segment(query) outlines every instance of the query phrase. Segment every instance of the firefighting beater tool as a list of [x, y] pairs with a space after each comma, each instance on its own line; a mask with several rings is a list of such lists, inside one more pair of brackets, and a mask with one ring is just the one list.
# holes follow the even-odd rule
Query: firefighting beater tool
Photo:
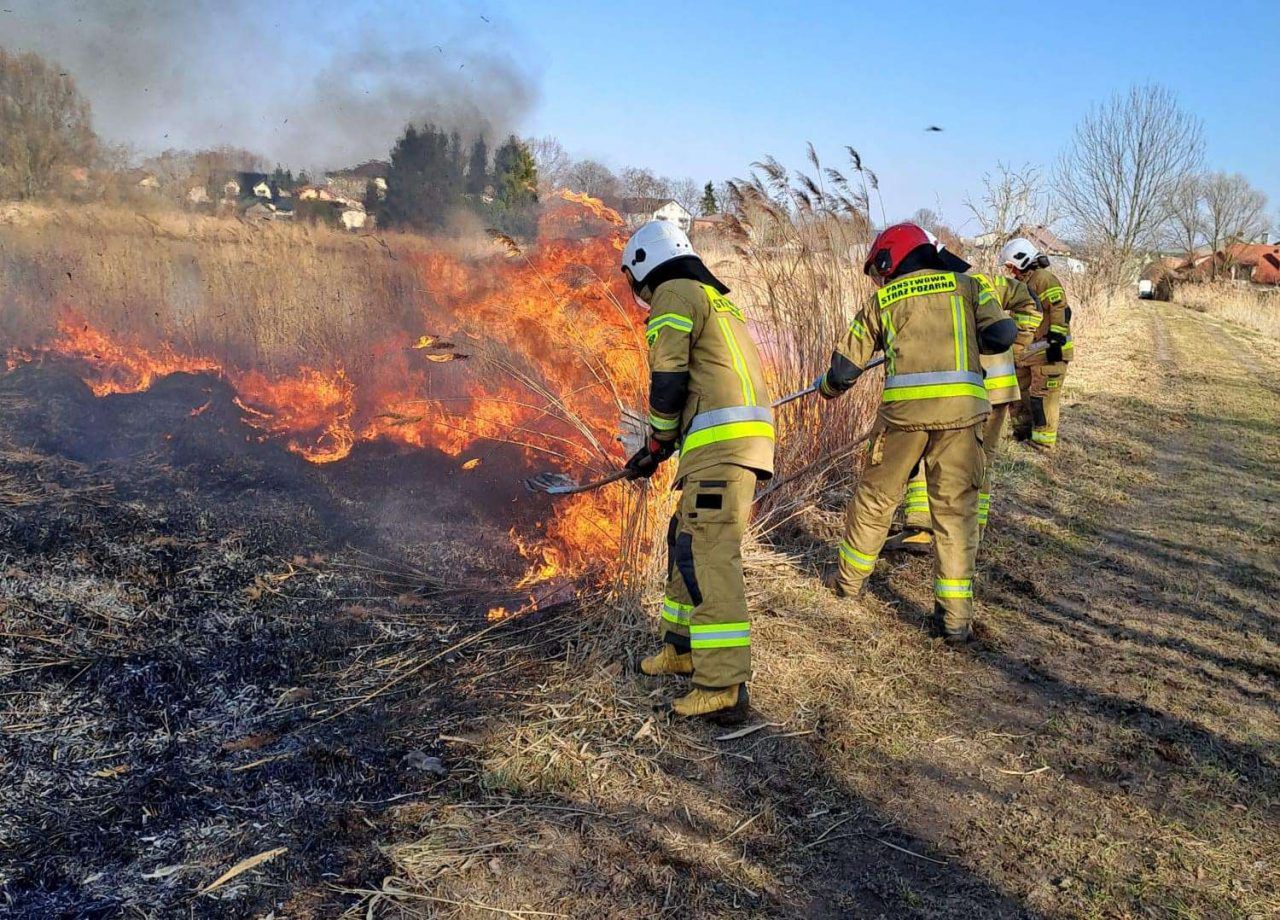
[[[771, 404], [771, 408], [776, 409], [784, 405], [802, 398], [818, 391], [821, 378], [804, 389], [788, 395], [779, 399]], [[863, 369], [863, 372], [882, 365], [886, 361], [883, 355], [868, 362]]]
[[[553, 472], [539, 473], [525, 480], [524, 485], [528, 491], [556, 496], [572, 495], [594, 490], [615, 482], [637, 478], [637, 474], [633, 470], [620, 469], [598, 479], [580, 484], [566, 474]], [[771, 408], [775, 409], [818, 391], [818, 382], [806, 388], [772, 402]], [[865, 371], [882, 365], [886, 358], [882, 355], [869, 362], [863, 369]]]

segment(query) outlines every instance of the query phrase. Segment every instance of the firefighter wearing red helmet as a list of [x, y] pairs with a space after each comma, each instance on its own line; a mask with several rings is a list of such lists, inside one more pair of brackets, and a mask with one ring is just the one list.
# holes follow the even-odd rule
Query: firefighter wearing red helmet
[[978, 544], [978, 497], [984, 474], [983, 426], [990, 409], [979, 354], [998, 354], [1009, 348], [1016, 337], [1017, 325], [1005, 314], [993, 292], [963, 272], [963, 261], [936, 247], [921, 228], [908, 222], [886, 228], [873, 242], [863, 270], [881, 286], [858, 314], [832, 354], [831, 365], [819, 382], [821, 394], [830, 399], [849, 389], [877, 350], [885, 353], [886, 380], [879, 414], [882, 430], [870, 448], [867, 465], [847, 513], [834, 588], [839, 595], [851, 597], [860, 593], [876, 562], [912, 469], [920, 462], [927, 474], [929, 503], [935, 540], [934, 627], [951, 644], [961, 644], [972, 638], [974, 565]]

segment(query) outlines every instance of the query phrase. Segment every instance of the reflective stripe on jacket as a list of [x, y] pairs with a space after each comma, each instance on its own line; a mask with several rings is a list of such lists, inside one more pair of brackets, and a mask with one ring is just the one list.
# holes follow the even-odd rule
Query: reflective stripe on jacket
[[836, 349], [836, 356], [863, 368], [876, 351], [883, 349], [886, 357], [886, 379], [880, 416], [890, 425], [905, 430], [928, 430], [966, 427], [982, 419], [990, 411], [978, 349], [977, 332], [1006, 318], [995, 294], [969, 275], [925, 270], [905, 275], [881, 288], [856, 317]]
[[[646, 331], [652, 380], [649, 421], [656, 437], [681, 439], [678, 481], [712, 465], [728, 463], [752, 469], [764, 479], [773, 474], [774, 431], [770, 397], [764, 378], [761, 360], [741, 310], [715, 288], [690, 279], [675, 279], [662, 283], [651, 297], [651, 312]], [[661, 397], [661, 382], [678, 378], [686, 387], [683, 402], [675, 406]]]

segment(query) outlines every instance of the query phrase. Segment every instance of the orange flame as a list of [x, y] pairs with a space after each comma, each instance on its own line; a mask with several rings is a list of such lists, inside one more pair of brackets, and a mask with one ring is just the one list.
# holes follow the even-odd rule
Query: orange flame
[[[403, 257], [431, 298], [416, 331], [392, 331], [366, 355], [351, 355], [330, 367], [301, 365], [270, 370], [166, 343], [148, 344], [144, 332], [109, 332], [69, 312], [60, 320], [49, 351], [78, 361], [87, 384], [97, 396], [144, 391], [160, 378], [178, 371], [219, 374], [235, 389], [245, 422], [314, 463], [340, 462], [361, 442], [382, 439], [410, 448], [433, 448], [458, 457], [485, 441], [520, 445], [530, 466], [599, 471], [621, 462], [617, 438], [621, 406], [642, 400], [644, 359], [643, 326], [617, 268], [623, 223], [619, 215], [595, 199], [567, 191], [548, 204], [540, 221], [540, 245], [471, 262], [436, 251], [411, 253]], [[612, 488], [551, 503], [536, 538], [517, 545], [530, 564], [522, 588], [616, 563], [623, 492]], [[15, 349], [6, 356], [7, 364], [27, 357]], [[460, 465], [468, 471], [480, 464], [476, 457]], [[468, 355], [453, 351], [462, 338]]]

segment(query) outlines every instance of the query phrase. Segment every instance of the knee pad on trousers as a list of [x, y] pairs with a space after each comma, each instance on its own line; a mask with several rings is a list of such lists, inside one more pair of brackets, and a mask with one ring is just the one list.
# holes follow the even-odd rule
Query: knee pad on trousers
[[677, 536], [675, 543], [675, 563], [687, 588], [692, 604], [696, 607], [702, 605], [703, 599], [697, 579], [692, 548], [693, 534], [682, 533]]
[[1033, 420], [1035, 427], [1044, 428], [1047, 424], [1047, 417], [1044, 408], [1044, 402], [1042, 397], [1033, 396], [1030, 401]]

